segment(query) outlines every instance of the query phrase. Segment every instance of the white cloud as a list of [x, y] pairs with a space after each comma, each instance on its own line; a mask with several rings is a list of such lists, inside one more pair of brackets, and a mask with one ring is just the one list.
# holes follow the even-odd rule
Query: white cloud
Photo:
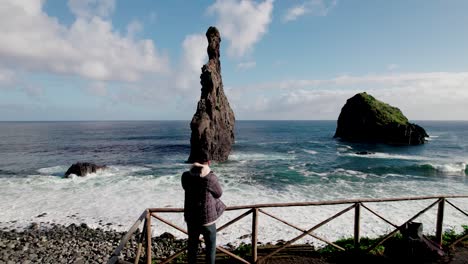
[[289, 8], [283, 16], [282, 20], [284, 23], [296, 20], [300, 17], [308, 14], [316, 16], [327, 16], [331, 9], [333, 9], [337, 4], [337, 0], [308, 0], [301, 4], [293, 6], [294, 7]]
[[222, 36], [229, 40], [228, 55], [235, 57], [242, 57], [253, 49], [253, 47], [265, 34], [272, 19], [273, 4], [273, 0], [266, 0], [258, 3], [254, 1], [246, 0], [216, 0], [215, 3], [208, 8], [208, 14], [217, 14], [217, 20], [216, 24]]
[[199, 89], [195, 89], [197, 87], [201, 88], [200, 83], [200, 79], [201, 69], [207, 60], [207, 47], [208, 43], [206, 38], [207, 37], [201, 34], [194, 34], [186, 36], [182, 44], [183, 53], [181, 59], [175, 79], [176, 88], [183, 91], [186, 91], [190, 89], [193, 91], [199, 92]]
[[113, 28], [112, 22], [99, 16], [109, 16], [114, 8], [114, 1], [103, 0], [99, 1], [95, 0], [79, 1], [70, 0], [69, 5], [76, 18], [70, 26], [60, 24], [56, 18], [48, 16], [42, 9], [44, 2], [39, 0], [22, 1], [12, 0], [4, 0], [0, 9], [0, 66], [16, 69], [57, 74], [67, 74], [76, 75], [93, 80], [113, 80], [136, 81], [143, 75], [147, 73], [168, 73], [168, 58], [157, 51], [152, 40], [144, 39], [135, 39], [129, 36], [123, 36]]
[[292, 80], [273, 83], [255, 84], [247, 86], [231, 88], [227, 90], [229, 98], [233, 98], [232, 102], [233, 108], [237, 109], [236, 115], [241, 119], [336, 119], [347, 99], [360, 92], [366, 91], [378, 99], [400, 108], [407, 117], [411, 120], [427, 119], [434, 120], [465, 120], [468, 109], [468, 72], [428, 72], [426, 73], [411, 73], [353, 76], [339, 76], [330, 79], [308, 80]]
[[309, 11], [303, 3], [302, 5], [294, 6], [290, 8], [286, 11], [286, 13], [283, 18], [283, 22], [286, 22], [295, 20], [299, 17], [309, 12]]
[[143, 26], [139, 21], [135, 20], [134, 20], [128, 24], [127, 27], [127, 35], [129, 38], [133, 39], [137, 36], [136, 35], [143, 31]]
[[237, 69], [240, 70], [245, 70], [253, 68], [256, 66], [256, 62], [254, 61], [245, 61], [247, 62], [242, 62], [237, 64]]
[[69, 0], [68, 5], [72, 13], [78, 17], [91, 18], [95, 16], [103, 17], [107, 17], [111, 15], [115, 8], [115, 0]]

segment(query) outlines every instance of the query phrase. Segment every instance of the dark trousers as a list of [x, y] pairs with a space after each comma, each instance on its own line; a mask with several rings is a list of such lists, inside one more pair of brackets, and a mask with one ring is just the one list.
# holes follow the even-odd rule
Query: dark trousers
[[187, 223], [188, 231], [188, 263], [193, 264], [191, 263], [196, 263], [198, 247], [199, 243], [199, 237], [202, 233], [205, 242], [206, 250], [206, 263], [214, 264], [216, 255], [216, 224], [214, 223], [208, 226], [199, 225], [195, 224], [191, 224]]

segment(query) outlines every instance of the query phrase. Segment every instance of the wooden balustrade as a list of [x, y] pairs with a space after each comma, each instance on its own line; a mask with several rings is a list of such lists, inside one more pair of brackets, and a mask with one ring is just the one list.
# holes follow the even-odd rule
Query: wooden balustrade
[[[436, 205], [438, 205], [436, 224], [435, 244], [442, 245], [443, 226], [445, 206], [447, 204], [454, 208], [462, 214], [468, 217], [468, 213], [453, 204], [449, 199], [468, 198], [468, 195], [450, 195], [448, 196], [432, 196], [374, 199], [360, 199], [329, 201], [288, 203], [261, 204], [234, 206], [226, 208], [226, 211], [234, 211], [247, 209], [247, 211], [236, 217], [223, 225], [217, 229], [218, 232], [249, 215], [252, 214], [251, 239], [251, 258], [246, 260], [219, 246], [216, 247], [219, 251], [236, 260], [242, 263], [259, 263], [271, 257], [300, 239], [308, 235], [313, 237], [338, 249], [344, 251], [345, 249], [312, 233], [315, 230], [354, 208], [354, 245], [356, 249], [360, 247], [360, 225], [362, 208], [366, 210], [388, 224], [394, 227], [394, 230], [381, 238], [372, 245], [368, 247], [367, 251], [371, 251], [401, 230], [407, 223], [411, 222], [423, 214]], [[143, 242], [145, 241], [145, 246], [146, 264], [152, 264], [152, 250], [151, 246], [152, 230], [151, 219], [154, 218], [162, 223], [170, 226], [183, 233], [188, 234], [185, 229], [161, 217], [158, 213], [183, 213], [183, 208], [148, 208], [141, 215], [126, 234], [123, 237], [119, 245], [112, 254], [108, 262], [110, 264], [118, 263], [121, 250], [124, 248], [131, 236], [137, 231], [139, 226], [143, 223], [143, 230], [139, 233], [137, 247], [136, 257], [134, 263], [138, 263], [142, 252]], [[266, 208], [277, 208], [334, 205], [343, 205], [346, 204], [352, 204], [350, 206], [306, 230], [298, 227], [262, 209]], [[257, 253], [258, 232], [259, 214], [267, 216], [290, 227], [302, 232], [301, 234], [264, 256], [259, 257]], [[402, 224], [395, 224], [388, 220], [380, 214], [369, 208], [366, 204], [371, 203], [413, 201], [418, 200], [435, 200], [433, 203], [417, 213]], [[187, 247], [185, 247], [166, 259], [159, 263], [168, 263], [184, 253]], [[451, 244], [453, 245], [465, 239], [468, 235], [465, 235]], [[124, 260], [119, 262], [126, 263]]]

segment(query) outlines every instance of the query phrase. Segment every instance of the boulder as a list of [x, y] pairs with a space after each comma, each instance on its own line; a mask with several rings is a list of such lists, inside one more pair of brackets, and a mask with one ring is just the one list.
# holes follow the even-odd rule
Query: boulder
[[389, 105], [376, 99], [367, 93], [363, 92], [358, 94], [347, 100], [340, 113], [337, 124], [337, 128], [334, 137], [347, 141], [362, 142], [374, 142], [398, 145], [413, 145], [424, 144], [428, 135], [424, 129], [418, 125], [410, 123], [408, 120], [398, 108]]
[[234, 143], [234, 132], [235, 118], [234, 113], [230, 106], [227, 98], [224, 93], [221, 74], [220, 51], [220, 44], [221, 40], [219, 31], [215, 27], [211, 27], [206, 31], [206, 36], [208, 40], [207, 52], [210, 60], [201, 68], [201, 96], [195, 113], [190, 124], [191, 130], [191, 151], [187, 162], [193, 162], [203, 160], [212, 160], [221, 162], [227, 160]]
[[85, 162], [79, 162], [72, 165], [71, 166], [67, 171], [64, 176], [64, 177], [68, 178], [71, 174], [74, 174], [78, 176], [83, 177], [91, 173], [95, 173], [99, 170], [104, 169], [107, 167], [104, 165], [102, 166], [91, 163]]

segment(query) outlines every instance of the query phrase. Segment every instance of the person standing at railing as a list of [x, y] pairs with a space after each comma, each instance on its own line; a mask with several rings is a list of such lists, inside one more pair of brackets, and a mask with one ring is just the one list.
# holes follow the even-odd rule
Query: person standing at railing
[[192, 164], [191, 170], [182, 173], [182, 186], [185, 191], [184, 212], [184, 217], [187, 224], [188, 232], [188, 263], [196, 263], [200, 234], [203, 234], [206, 248], [206, 263], [215, 263], [216, 251], [216, 221], [222, 214], [227, 206], [219, 199], [222, 194], [222, 189], [217, 177], [211, 170], [209, 166], [210, 164], [209, 160], [201, 160]]

